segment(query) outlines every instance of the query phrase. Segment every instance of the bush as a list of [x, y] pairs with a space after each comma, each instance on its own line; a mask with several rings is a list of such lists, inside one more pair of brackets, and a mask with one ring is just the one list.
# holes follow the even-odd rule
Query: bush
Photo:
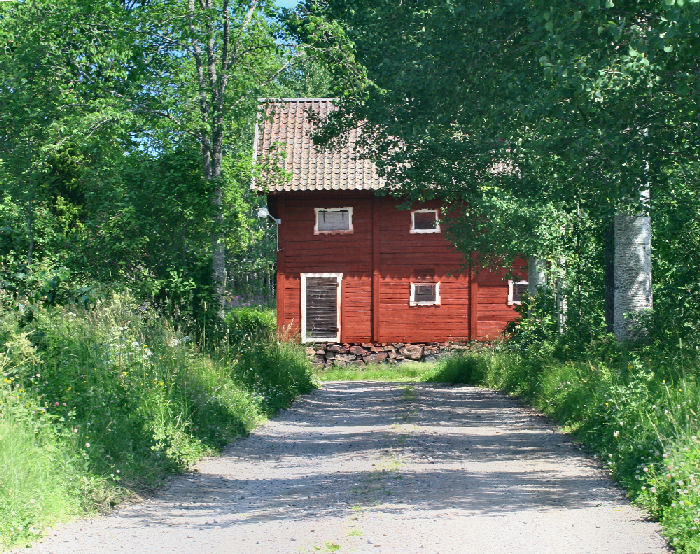
[[159, 485], [166, 474], [184, 469], [204, 455], [213, 454], [235, 437], [246, 433], [258, 422], [313, 386], [309, 364], [300, 348], [270, 340], [247, 341], [230, 348], [219, 348], [209, 353], [198, 351], [190, 337], [175, 332], [169, 322], [126, 295], [116, 295], [90, 309], [20, 304], [0, 295], [0, 368], [4, 375], [0, 390], [0, 525], [2, 545], [8, 546], [35, 537], [43, 527], [76, 514], [106, 509], [132, 493], [148, 491]]
[[226, 322], [229, 333], [230, 339], [234, 344], [244, 341], [254, 342], [265, 341], [270, 341], [274, 337], [276, 329], [276, 315], [273, 309], [258, 307], [236, 307], [226, 314]]
[[696, 354], [650, 349], [626, 350], [621, 347], [613, 348], [607, 340], [590, 347], [587, 360], [558, 358], [562, 350], [553, 346], [551, 342], [534, 343], [526, 350], [516, 343], [456, 355], [441, 362], [427, 380], [484, 385], [521, 396], [569, 430], [601, 459], [616, 480], [626, 488], [630, 496], [659, 519], [670, 542], [678, 552], [700, 552], [700, 419], [700, 385], [698, 381], [700, 366]]

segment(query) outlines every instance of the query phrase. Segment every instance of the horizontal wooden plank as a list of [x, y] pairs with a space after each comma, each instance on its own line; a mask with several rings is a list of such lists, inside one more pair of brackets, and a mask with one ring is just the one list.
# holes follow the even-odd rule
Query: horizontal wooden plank
[[[450, 338], [466, 338], [469, 330], [471, 278], [464, 270], [464, 256], [445, 239], [444, 233], [410, 234], [411, 212], [396, 209], [400, 202], [392, 198], [374, 198], [364, 192], [327, 192], [280, 195], [279, 201], [284, 203], [280, 236], [283, 249], [280, 266], [286, 270], [280, 281], [279, 295], [284, 295], [282, 319], [298, 326], [301, 306], [299, 273], [322, 272], [343, 273], [341, 326], [342, 340], [371, 341], [373, 306], [373, 289], [378, 296], [380, 330], [377, 339], [406, 341], [443, 340]], [[476, 277], [479, 284], [478, 313], [479, 334], [498, 336], [507, 322], [518, 316], [507, 304], [507, 283], [504, 279], [505, 272], [481, 270]], [[316, 207], [353, 207], [353, 234], [313, 235]], [[419, 275], [423, 278], [436, 277], [440, 282], [441, 306], [409, 306], [410, 282]], [[380, 265], [376, 268], [381, 275], [377, 282], [378, 290], [372, 288], [372, 209], [378, 213]], [[335, 290], [311, 296], [312, 302], [332, 301]], [[440, 203], [428, 202], [416, 208], [438, 208]], [[318, 312], [330, 318], [334, 311], [326, 307]]]

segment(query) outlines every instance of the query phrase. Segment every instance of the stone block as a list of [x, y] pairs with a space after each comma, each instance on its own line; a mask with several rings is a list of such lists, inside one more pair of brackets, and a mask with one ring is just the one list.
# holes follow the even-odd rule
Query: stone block
[[356, 345], [349, 348], [349, 352], [355, 355], [360, 356], [365, 354], [366, 350], [360, 346]]
[[406, 358], [416, 361], [421, 360], [423, 356], [423, 347], [418, 345], [407, 345], [400, 349], [400, 354]]

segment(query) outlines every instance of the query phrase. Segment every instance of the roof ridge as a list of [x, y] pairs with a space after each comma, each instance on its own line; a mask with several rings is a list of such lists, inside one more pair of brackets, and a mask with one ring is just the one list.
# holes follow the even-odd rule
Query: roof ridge
[[337, 97], [284, 97], [280, 98], [272, 97], [260, 97], [256, 101], [260, 102], [320, 102], [324, 101], [325, 102], [336, 101], [341, 100]]

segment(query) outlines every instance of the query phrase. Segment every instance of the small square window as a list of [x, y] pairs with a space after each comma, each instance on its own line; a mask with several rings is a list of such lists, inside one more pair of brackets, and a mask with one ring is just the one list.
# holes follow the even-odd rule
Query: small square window
[[437, 210], [416, 210], [411, 212], [411, 233], [439, 233], [440, 229]]
[[508, 283], [509, 288], [508, 299], [508, 305], [519, 305], [522, 303], [522, 299], [526, 292], [527, 292], [528, 282], [524, 280], [518, 281], [509, 280]]
[[411, 283], [410, 306], [439, 305], [440, 303], [439, 287], [440, 283]]
[[321, 233], [344, 232], [353, 232], [353, 227], [352, 218], [353, 210], [350, 206], [345, 208], [315, 208], [315, 215], [316, 213], [314, 233], [317, 234]]

